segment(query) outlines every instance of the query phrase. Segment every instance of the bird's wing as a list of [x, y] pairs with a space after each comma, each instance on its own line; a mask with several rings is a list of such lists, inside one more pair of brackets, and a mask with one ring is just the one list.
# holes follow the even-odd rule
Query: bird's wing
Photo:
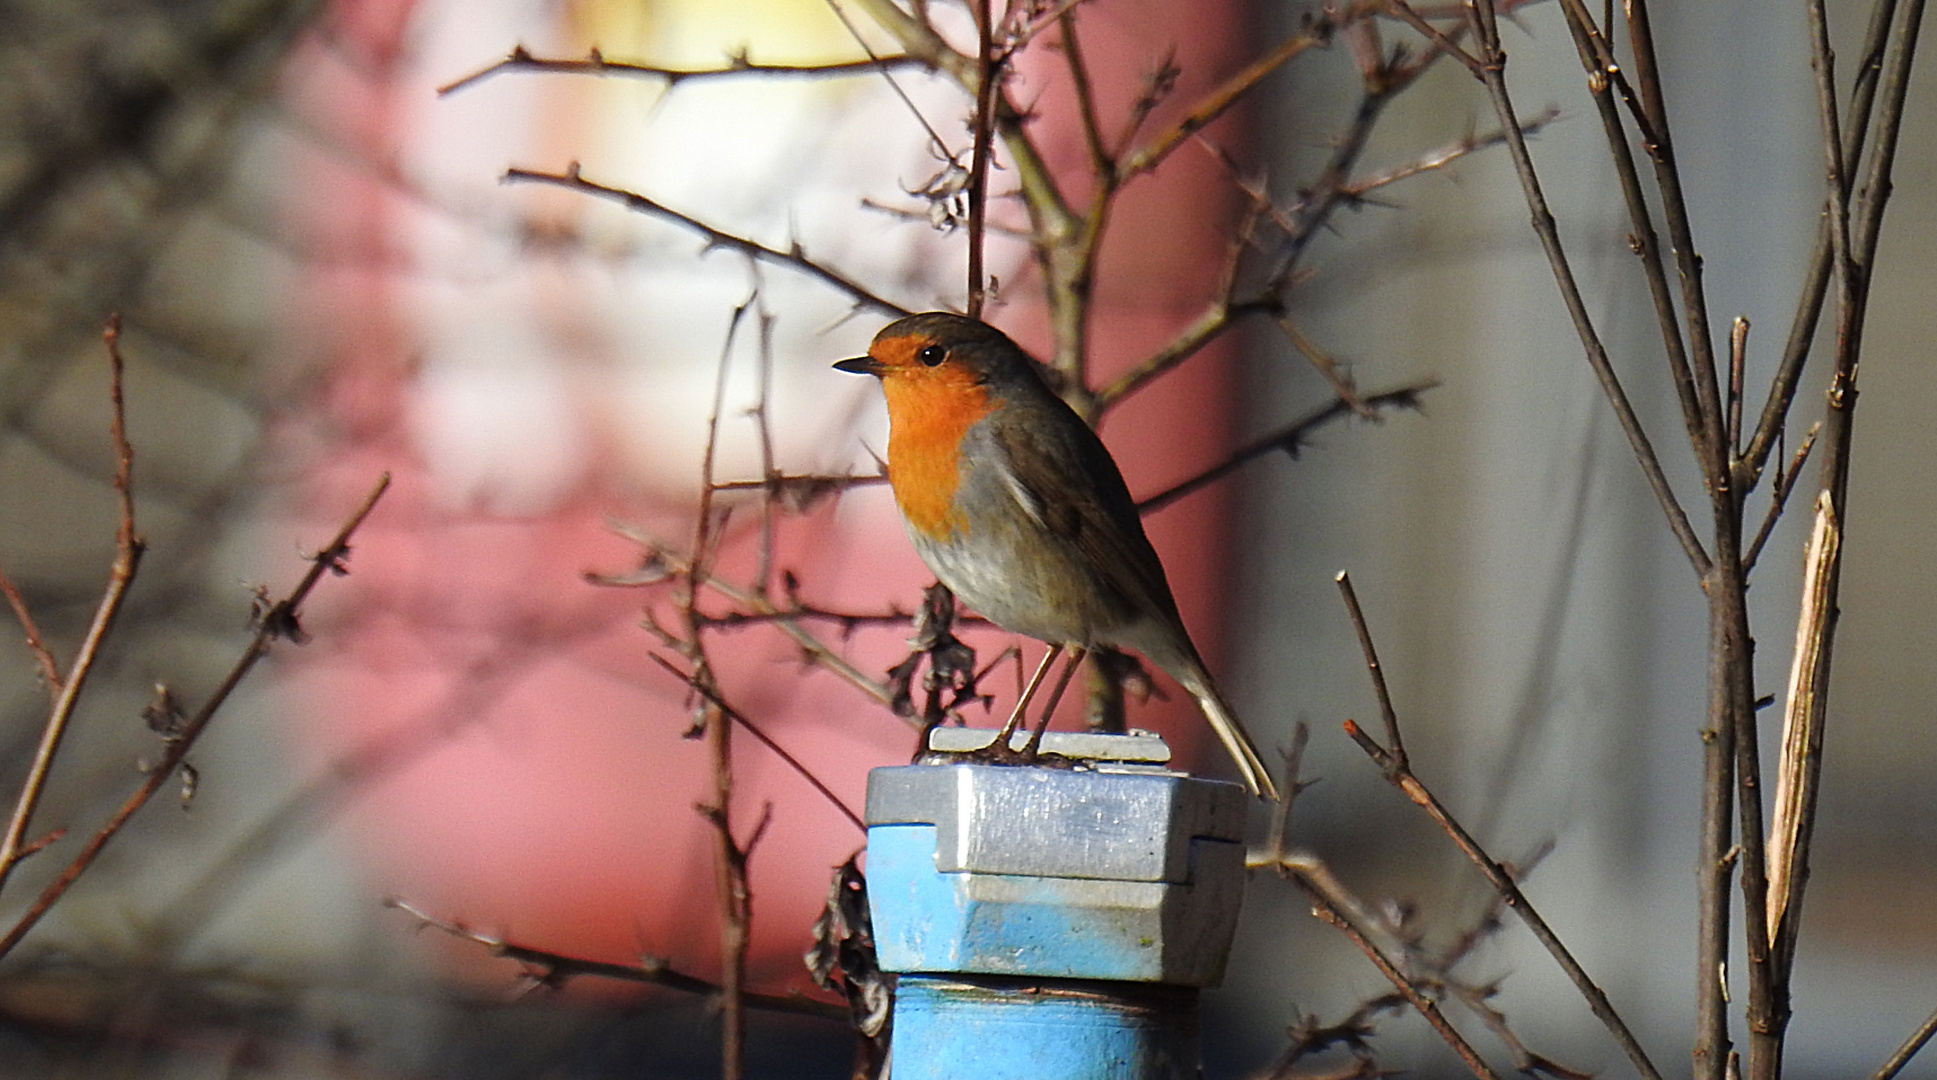
[[1071, 412], [1069, 424], [1040, 425], [1006, 424], [993, 433], [1003, 458], [1004, 480], [1023, 511], [1048, 535], [1074, 546], [1086, 562], [1140, 613], [1182, 627], [1161, 563], [1142, 529], [1134, 503], [1116, 465], [1099, 438]]

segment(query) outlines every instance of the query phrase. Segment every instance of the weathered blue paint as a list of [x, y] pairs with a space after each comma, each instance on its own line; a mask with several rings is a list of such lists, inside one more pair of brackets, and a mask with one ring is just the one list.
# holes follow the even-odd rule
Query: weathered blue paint
[[[1196, 889], [1189, 883], [1139, 882], [978, 873], [938, 873], [935, 869], [937, 828], [933, 825], [878, 825], [870, 828], [867, 867], [875, 939], [882, 970], [901, 972], [953, 972], [1209, 985], [1220, 975], [1229, 944], [1226, 911], [1205, 909], [1231, 900], [1228, 892]], [[1234, 842], [1198, 839], [1191, 844], [1191, 863], [1205, 872], [1242, 877], [1243, 845]], [[1222, 931], [1222, 941], [1203, 940]]]
[[1197, 1077], [1196, 990], [1143, 984], [1134, 986], [905, 974], [898, 981], [892, 1045], [892, 1075], [899, 1080], [1176, 1080]]
[[870, 779], [867, 873], [874, 936], [882, 970], [900, 973], [893, 1019], [892, 1071], [897, 1080], [1192, 1080], [1199, 1074], [1196, 1026], [1197, 989], [1221, 978], [1242, 894], [1244, 804], [1239, 788], [1150, 767], [1056, 771], [955, 762], [875, 770]]

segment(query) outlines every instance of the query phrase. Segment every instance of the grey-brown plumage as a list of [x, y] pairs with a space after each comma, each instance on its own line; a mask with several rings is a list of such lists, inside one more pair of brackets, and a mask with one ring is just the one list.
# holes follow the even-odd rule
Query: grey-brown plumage
[[878, 333], [867, 355], [835, 366], [880, 377], [890, 411], [889, 475], [912, 542], [928, 566], [968, 606], [1009, 631], [1070, 647], [1109, 646], [1137, 651], [1192, 693], [1253, 792], [1274, 799], [1278, 792], [1252, 741], [1211, 680], [1182, 622], [1158, 556], [1150, 545], [1122, 476], [1100, 439], [1041, 379], [1028, 357], [1003, 334], [981, 322], [953, 314], [931, 313], [900, 319]]

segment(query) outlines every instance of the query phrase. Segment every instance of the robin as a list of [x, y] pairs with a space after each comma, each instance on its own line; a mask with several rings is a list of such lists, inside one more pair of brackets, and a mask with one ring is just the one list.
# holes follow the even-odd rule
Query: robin
[[891, 420], [886, 469], [913, 545], [931, 570], [969, 607], [1009, 631], [1042, 640], [1052, 646], [995, 746], [1005, 747], [1025, 704], [1056, 656], [1067, 648], [1073, 653], [1063, 683], [1084, 651], [1100, 646], [1134, 649], [1192, 693], [1254, 794], [1276, 799], [1277, 791], [1248, 734], [1215, 687], [1181, 620], [1159, 559], [1146, 537], [1130, 493], [1111, 455], [1089, 426], [1045, 384], [1031, 359], [1002, 332], [980, 321], [951, 313], [925, 313], [899, 319], [877, 333], [866, 356], [836, 362], [835, 369], [878, 377]]

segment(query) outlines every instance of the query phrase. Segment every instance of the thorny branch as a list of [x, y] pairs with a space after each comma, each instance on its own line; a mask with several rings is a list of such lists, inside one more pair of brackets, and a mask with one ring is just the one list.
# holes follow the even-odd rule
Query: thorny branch
[[0, 958], [12, 950], [93, 863], [105, 847], [175, 774], [218, 710], [260, 659], [268, 654], [277, 640], [284, 639], [300, 644], [307, 638], [298, 621], [302, 604], [325, 573], [346, 574], [350, 539], [375, 507], [391, 481], [387, 472], [327, 545], [309, 558], [310, 567], [288, 595], [272, 603], [261, 597], [253, 618], [255, 633], [244, 652], [203, 705], [179, 725], [172, 738], [165, 740], [160, 758], [148, 771], [144, 780], [45, 889], [9, 932], [0, 939]]
[[[1281, 1076], [1300, 1058], [1337, 1042], [1350, 1048], [1357, 1062], [1352, 1075], [1385, 1075], [1370, 1066], [1370, 1055], [1363, 1041], [1370, 1016], [1402, 1003], [1412, 1005], [1477, 1078], [1497, 1078], [1496, 1074], [1439, 1008], [1438, 999], [1450, 992], [1466, 1001], [1484, 1001], [1491, 990], [1466, 986], [1450, 975], [1451, 969], [1500, 924], [1491, 910], [1441, 956], [1424, 956], [1410, 936], [1400, 941], [1401, 956], [1396, 959], [1376, 941], [1385, 922], [1347, 889], [1317, 857], [1288, 849], [1289, 820], [1295, 799], [1309, 784], [1300, 779], [1300, 764], [1309, 729], [1298, 724], [1291, 749], [1285, 754], [1286, 797], [1277, 808], [1266, 852], [1247, 858], [1247, 869], [1269, 868], [1307, 895], [1314, 916], [1341, 931], [1393, 985], [1397, 994], [1380, 996], [1364, 1004], [1347, 1023], [1320, 1030], [1302, 1022], [1291, 1030], [1292, 1041], [1270, 1075]], [[1489, 1022], [1523, 1067], [1548, 1067], [1553, 1075], [1567, 1077], [1578, 1075], [1529, 1052], [1507, 1027], [1504, 1017], [1495, 1012]]]
[[[1381, 746], [1349, 719], [1344, 722], [1345, 731], [1380, 768], [1386, 779], [1420, 807], [1481, 871], [1506, 904], [1516, 912], [1567, 975], [1641, 1075], [1656, 1080], [1661, 1075], [1605, 995], [1524, 895], [1508, 868], [1491, 857], [1413, 773], [1398, 740], [1399, 722], [1388, 695], [1380, 693], [1383, 716], [1394, 743], [1392, 750]], [[1354, 595], [1346, 587], [1347, 609], [1376, 681], [1382, 681], [1371, 635]]]
[[968, 0], [976, 22], [978, 45], [978, 80], [972, 130], [971, 162], [967, 182], [968, 214], [968, 275], [966, 312], [972, 319], [981, 317], [988, 285], [984, 265], [984, 243], [988, 190], [995, 126], [995, 100], [1000, 92], [1002, 64], [996, 53], [994, 19], [991, 0]]
[[1155, 134], [1135, 149], [1117, 155], [1109, 182], [1113, 188], [1141, 173], [1152, 171], [1185, 140], [1229, 111], [1249, 91], [1292, 59], [1311, 49], [1329, 45], [1340, 24], [1364, 19], [1373, 8], [1372, 4], [1358, 4], [1335, 17], [1329, 12], [1322, 12], [1304, 27], [1290, 35], [1274, 49], [1228, 79], [1208, 94], [1178, 122]]
[[624, 575], [586, 575], [595, 584], [630, 586], [655, 584], [675, 575], [689, 575], [745, 612], [744, 619], [695, 613], [697, 618], [724, 626], [755, 620], [769, 621], [799, 645], [806, 660], [829, 670], [880, 704], [890, 704], [892, 692], [885, 684], [866, 675], [801, 624], [806, 619], [830, 619], [846, 626], [851, 619], [868, 620], [871, 616], [824, 616], [815, 610], [805, 610], [792, 606], [782, 607], [750, 590], [728, 582], [706, 569], [694, 566], [696, 561], [647, 534], [623, 524], [613, 528], [642, 547], [642, 568]]
[[1531, 1050], [1511, 1029], [1505, 1014], [1490, 1003], [1499, 990], [1496, 983], [1479, 986], [1448, 984], [1447, 990], [1472, 1011], [1507, 1049], [1517, 1072], [1530, 1076], [1543, 1074], [1562, 1080], [1593, 1080], [1594, 1074], [1572, 1068]]
[[[1355, 415], [1357, 411], [1342, 397], [1298, 420], [1234, 449], [1223, 460], [1200, 473], [1139, 501], [1138, 512], [1148, 514], [1225, 477], [1247, 463], [1274, 452], [1296, 457], [1313, 431], [1331, 422]], [[1437, 380], [1426, 380], [1413, 385], [1364, 397], [1360, 405], [1376, 414], [1391, 409], [1419, 410], [1421, 394], [1437, 385]]]
[[1311, 1072], [1292, 1072], [1304, 1059], [1337, 1047], [1345, 1048], [1352, 1056], [1350, 1071], [1333, 1071], [1322, 1074], [1327, 1080], [1374, 1080], [1387, 1074], [1377, 1063], [1370, 1050], [1370, 1039], [1374, 1032], [1374, 1022], [1380, 1014], [1401, 1009], [1410, 1004], [1404, 995], [1395, 992], [1377, 996], [1363, 1002], [1343, 1020], [1332, 1024], [1321, 1024], [1314, 1016], [1300, 1016], [1287, 1030], [1289, 1044], [1265, 1076], [1270, 1080], [1290, 1080], [1294, 1077], [1312, 1077]]
[[[1310, 20], [1271, 52], [1219, 85], [1179, 118], [1131, 149], [1128, 144], [1175, 80], [1174, 68], [1160, 66], [1136, 104], [1115, 149], [1105, 143], [1096, 123], [1094, 96], [1076, 32], [1076, 7], [1068, 4], [1056, 14], [1092, 153], [1094, 186], [1080, 216], [1063, 198], [1020, 125], [1018, 111], [1001, 88], [1000, 69], [1019, 41], [995, 55], [992, 24], [984, 19], [979, 33], [983, 56], [969, 57], [949, 47], [919, 11], [914, 16], [891, 4], [864, 0], [858, 5], [901, 42], [904, 60], [953, 77], [977, 103], [976, 168], [987, 166], [982, 151], [997, 136], [1003, 140], [1033, 224], [1032, 236], [1048, 281], [1058, 351], [1050, 371], [1079, 410], [1094, 417], [1186, 360], [1252, 313], [1283, 317], [1283, 290], [1293, 281], [1298, 257], [1337, 206], [1358, 202], [1371, 190], [1446, 165], [1467, 153], [1508, 138], [1505, 133], [1469, 139], [1384, 173], [1354, 178], [1351, 172], [1384, 105], [1415, 81], [1443, 51], [1437, 44], [1420, 56], [1384, 55], [1377, 44], [1373, 18], [1384, 11], [1383, 3], [1361, 2]], [[1089, 286], [1115, 194], [1126, 181], [1153, 168], [1177, 146], [1223, 114], [1268, 75], [1310, 48], [1328, 46], [1341, 31], [1354, 43], [1367, 93], [1316, 182], [1304, 190], [1290, 213], [1280, 212], [1255, 188], [1246, 191], [1285, 232], [1271, 244], [1277, 265], [1262, 286], [1242, 296], [1235, 294], [1237, 263], [1253, 239], [1241, 236], [1232, 247], [1225, 294], [1174, 340], [1100, 389], [1091, 392], [1082, 376], [1087, 350], [1084, 326]], [[902, 315], [906, 311], [794, 249], [785, 252], [727, 232], [637, 194], [583, 179], [575, 166], [560, 175], [513, 168], [505, 180], [549, 183], [616, 200], [696, 231], [711, 245], [722, 246], [814, 276], [859, 304]], [[634, 72], [595, 54], [582, 61], [537, 61], [521, 51], [479, 75], [510, 65], [606, 74], [628, 72], [669, 79], [680, 75], [665, 68]], [[1315, 349], [1305, 349], [1345, 402], [1365, 416], [1372, 415], [1342, 372]], [[1273, 446], [1253, 443], [1233, 460], [1268, 452]], [[979, 236], [971, 236], [972, 258], [980, 249]], [[1522, 125], [1522, 131], [1536, 129], [1544, 118]], [[978, 218], [971, 198], [971, 226]]]
[[[133, 582], [146, 544], [135, 531], [132, 485], [133, 448], [126, 435], [123, 383], [125, 364], [119, 348], [120, 321], [118, 315], [110, 318], [103, 335], [110, 362], [110, 437], [116, 463], [113, 481], [118, 503], [116, 551], [103, 596], [73, 664], [64, 678], [58, 675], [54, 658], [43, 642], [25, 603], [10, 580], [5, 589], [54, 693], [54, 702], [0, 845], [0, 890], [22, 858], [46, 845], [46, 840], [29, 843], [25, 838], [82, 691]], [[6, 955], [14, 936], [0, 944], [0, 956]]]
[[1434, 25], [1406, 0], [1388, 0], [1387, 13], [1405, 23], [1428, 39], [1444, 54], [1452, 57], [1464, 66], [1477, 78], [1484, 78], [1482, 62], [1459, 45], [1455, 35], [1463, 32], [1463, 27], [1450, 34]]
[[1391, 699], [1384, 671], [1360, 603], [1348, 572], [1340, 570], [1335, 579], [1357, 637], [1373, 686], [1377, 703], [1386, 730], [1388, 751], [1394, 769], [1400, 771], [1409, 770], [1409, 759], [1405, 750], [1396, 710]]
[[[724, 991], [719, 984], [679, 971], [661, 957], [643, 956], [629, 964], [594, 960], [550, 951], [483, 932], [456, 921], [437, 918], [410, 901], [394, 897], [385, 900], [385, 906], [407, 913], [422, 928], [431, 929], [485, 948], [490, 954], [525, 964], [528, 989], [558, 989], [575, 977], [588, 976], [660, 986], [717, 1000]], [[847, 1006], [802, 996], [747, 993], [744, 999], [749, 1006], [767, 1011], [846, 1021]]]
[[870, 307], [895, 317], [912, 313], [908, 309], [883, 298], [847, 276], [810, 257], [796, 244], [784, 251], [712, 226], [694, 217], [639, 194], [585, 179], [574, 162], [563, 174], [516, 168], [507, 169], [503, 182], [543, 184], [578, 191], [620, 203], [629, 209], [671, 222], [700, 235], [709, 246], [737, 251], [755, 259], [792, 270], [819, 281], [847, 296], [859, 307]]
[[785, 510], [797, 513], [806, 511], [824, 499], [856, 487], [878, 486], [887, 482], [886, 473], [862, 475], [790, 474], [777, 472], [760, 480], [721, 481], [715, 485], [715, 491], [764, 491]]
[[447, 95], [469, 88], [501, 74], [517, 72], [551, 73], [641, 78], [661, 82], [669, 89], [686, 81], [710, 81], [743, 77], [770, 78], [845, 78], [871, 76], [886, 68], [914, 65], [914, 58], [905, 56], [874, 57], [866, 60], [820, 64], [773, 64], [752, 62], [744, 55], [733, 55], [725, 66], [683, 68], [610, 60], [594, 47], [582, 58], [540, 58], [520, 46], [499, 61], [438, 88], [438, 95]]
[[1321, 878], [1300, 871], [1287, 862], [1281, 864], [1280, 872], [1303, 892], [1311, 902], [1313, 915], [1339, 930], [1358, 947], [1404, 998], [1435, 1030], [1474, 1075], [1482, 1080], [1498, 1080], [1498, 1076], [1464, 1037], [1446, 1018], [1435, 1002], [1416, 986], [1348, 914], [1345, 907], [1337, 903], [1316, 884]]
[[[1103, 413], [1204, 349], [1249, 315], [1263, 315], [1282, 320], [1285, 316], [1285, 294], [1299, 279], [1300, 261], [1311, 241], [1325, 229], [1337, 209], [1362, 203], [1370, 192], [1421, 174], [1441, 169], [1476, 151], [1504, 143], [1509, 135], [1503, 131], [1468, 137], [1385, 170], [1357, 176], [1353, 172], [1385, 107], [1428, 69], [1436, 53], [1410, 60], [1399, 57], [1362, 61], [1363, 95], [1347, 129], [1333, 141], [1333, 150], [1314, 181], [1304, 187], [1287, 207], [1276, 206], [1262, 185], [1239, 179], [1236, 186], [1254, 208], [1253, 226], [1235, 237], [1221, 278], [1225, 288], [1199, 317], [1154, 353], [1121, 372], [1093, 394], [1093, 409]], [[1301, 348], [1340, 397], [1358, 408], [1351, 379], [1328, 365], [1316, 349]], [[1272, 263], [1260, 284], [1240, 291], [1239, 264], [1253, 248], [1266, 254]], [[1536, 132], [1558, 115], [1550, 110], [1523, 122], [1522, 132]], [[1354, 39], [1371, 35], [1369, 22], [1350, 26]], [[1267, 222], [1279, 232], [1275, 237], [1258, 236], [1258, 226]], [[1211, 150], [1236, 176], [1238, 170], [1220, 150]]]
[[[1248, 314], [1282, 314], [1284, 288], [1291, 282], [1297, 252], [1337, 205], [1353, 200], [1372, 187], [1439, 166], [1459, 155], [1442, 156], [1386, 178], [1355, 185], [1348, 174], [1382, 106], [1432, 65], [1441, 52], [1436, 45], [1415, 56], [1384, 55], [1376, 42], [1375, 17], [1385, 12], [1385, 0], [1362, 0], [1314, 15], [1276, 47], [1205, 94], [1175, 120], [1135, 141], [1140, 129], [1174, 85], [1177, 72], [1168, 62], [1158, 66], [1131, 110], [1122, 135], [1113, 142], [1103, 137], [1096, 118], [1095, 97], [1076, 30], [1078, 5], [1063, 5], [1034, 24], [1058, 26], [1090, 154], [1093, 177], [1087, 197], [1071, 201], [1057, 186], [1020, 121], [1022, 113], [997, 86], [993, 95], [993, 129], [1007, 154], [1031, 222], [1032, 248], [1044, 275], [1055, 353], [1050, 365], [1060, 389], [1080, 413], [1093, 419], [1118, 401], [1200, 350]], [[1131, 180], [1156, 168], [1176, 148], [1228, 112], [1253, 89], [1295, 57], [1329, 45], [1341, 34], [1353, 42], [1368, 96], [1324, 176], [1303, 202], [1299, 231], [1279, 242], [1283, 265], [1257, 292], [1222, 296], [1175, 340], [1098, 391], [1089, 388], [1087, 319], [1096, 265], [1117, 193]], [[904, 54], [955, 80], [972, 99], [982, 101], [987, 87], [978, 58], [953, 49], [917, 10], [912, 14], [888, 0], [857, 0], [857, 5], [897, 40]], [[1238, 259], [1245, 247], [1242, 237], [1231, 255]]]
[[859, 830], [865, 832], [866, 827], [859, 815], [848, 806], [801, 762], [777, 743], [758, 726], [711, 688], [703, 685], [691, 674], [680, 670], [668, 660], [655, 654], [651, 658], [664, 670], [678, 679], [758, 740], [808, 783], [845, 818]]
[[[50, 696], [51, 703], [58, 704], [63, 681], [57, 660], [48, 646], [24, 597], [18, 587], [4, 571], [0, 571], [0, 593], [4, 595], [21, 626], [26, 646], [33, 655], [40, 670], [41, 678]], [[4, 865], [5, 860], [0, 860], [0, 865]]]
[[722, 345], [700, 471], [700, 492], [690, 547], [693, 554], [686, 572], [674, 576], [674, 601], [684, 627], [677, 645], [688, 666], [683, 676], [699, 699], [693, 732], [704, 739], [712, 774], [712, 798], [694, 809], [712, 826], [721, 970], [721, 1067], [724, 1080], [740, 1080], [744, 1067], [747, 957], [751, 939], [752, 902], [748, 873], [750, 854], [765, 822], [743, 843], [735, 836], [732, 817], [734, 784], [730, 721], [718, 703], [723, 700], [707, 654], [697, 616], [700, 579], [716, 545], [715, 520], [712, 511], [714, 467], [733, 347], [741, 323], [757, 302], [757, 293], [733, 311]]

